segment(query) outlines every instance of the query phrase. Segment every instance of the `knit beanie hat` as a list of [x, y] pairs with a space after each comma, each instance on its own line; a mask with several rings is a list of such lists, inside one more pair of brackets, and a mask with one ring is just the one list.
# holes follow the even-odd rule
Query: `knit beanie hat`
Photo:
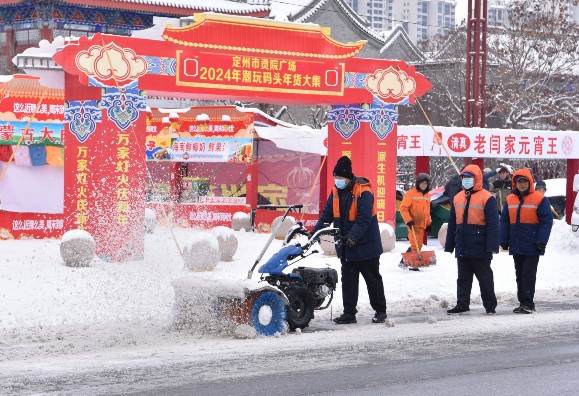
[[431, 182], [430, 181], [430, 176], [426, 173], [419, 173], [416, 178], [416, 182], [419, 183], [423, 181]]
[[541, 180], [536, 182], [535, 189], [541, 188], [541, 187], [545, 189], [546, 190], [547, 190], [546, 183], [543, 181]]
[[349, 157], [345, 156], [342, 156], [337, 162], [335, 167], [333, 171], [333, 175], [336, 176], [344, 177], [349, 179], [353, 179], [354, 175], [352, 171], [352, 163]]

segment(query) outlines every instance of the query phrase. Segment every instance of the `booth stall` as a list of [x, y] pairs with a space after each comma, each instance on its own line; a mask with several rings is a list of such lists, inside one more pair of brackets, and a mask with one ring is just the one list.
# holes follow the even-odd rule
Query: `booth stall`
[[183, 110], [159, 109], [147, 109], [146, 153], [147, 159], [146, 206], [154, 210], [160, 219], [170, 214], [178, 225], [186, 227], [212, 227], [220, 225], [230, 225], [235, 212], [254, 212], [257, 229], [267, 231], [272, 219], [280, 213], [257, 210], [260, 205], [279, 206], [298, 203], [305, 205], [300, 220], [317, 219], [320, 205], [320, 170], [327, 148], [320, 146], [322, 131], [288, 124], [270, 117], [256, 109], [239, 108], [234, 106], [217, 106], [213, 107], [195, 107]]
[[64, 228], [63, 216], [64, 208], [64, 162], [63, 149], [64, 89], [51, 89], [41, 86], [37, 77], [16, 75], [0, 84], [0, 239], [52, 238], [61, 236]]
[[[233, 106], [217, 106], [180, 109], [147, 109], [145, 146], [146, 166], [145, 189], [146, 207], [153, 209], [160, 220], [168, 216], [179, 226], [207, 228], [222, 225], [230, 226], [235, 212], [252, 213], [257, 230], [266, 231], [279, 212], [258, 209], [259, 205], [279, 206], [298, 203], [305, 205], [299, 220], [313, 223], [318, 216], [320, 201], [320, 172], [326, 153], [322, 131], [288, 124], [270, 117], [256, 109], [246, 109]], [[43, 87], [36, 77], [17, 75], [6, 80], [0, 87], [0, 169], [2, 176], [0, 187], [0, 239], [57, 238], [64, 233], [64, 142], [62, 136], [64, 128], [64, 91]], [[90, 162], [78, 160], [78, 167], [97, 166], [105, 158], [95, 157]]]

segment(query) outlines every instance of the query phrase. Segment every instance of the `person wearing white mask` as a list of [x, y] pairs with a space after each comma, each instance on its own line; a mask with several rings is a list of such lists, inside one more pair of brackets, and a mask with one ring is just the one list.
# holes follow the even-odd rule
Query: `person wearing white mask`
[[499, 253], [499, 218], [496, 199], [491, 193], [483, 188], [482, 171], [477, 165], [471, 164], [464, 168], [460, 175], [462, 180], [463, 190], [454, 197], [454, 204], [451, 208], [449, 217], [446, 241], [444, 247], [446, 252], [456, 252], [458, 274], [457, 283], [457, 301], [456, 306], [446, 311], [448, 315], [470, 313], [470, 297], [473, 279], [473, 275], [477, 277], [480, 288], [482, 302], [487, 314], [491, 315], [495, 313], [497, 301], [494, 289], [494, 279], [491, 264], [493, 253]]
[[334, 180], [334, 186], [321, 215], [312, 232], [313, 233], [331, 223], [340, 230], [340, 234], [337, 238], [336, 251], [341, 262], [343, 310], [343, 314], [335, 318], [334, 322], [338, 324], [347, 324], [356, 323], [359, 277], [360, 273], [366, 282], [371, 306], [376, 311], [371, 323], [384, 323], [387, 317], [386, 312], [386, 302], [382, 277], [379, 270], [380, 256], [383, 252], [378, 223], [376, 205], [370, 182], [367, 178], [353, 176], [352, 163], [349, 157], [343, 155], [337, 162], [333, 172]]

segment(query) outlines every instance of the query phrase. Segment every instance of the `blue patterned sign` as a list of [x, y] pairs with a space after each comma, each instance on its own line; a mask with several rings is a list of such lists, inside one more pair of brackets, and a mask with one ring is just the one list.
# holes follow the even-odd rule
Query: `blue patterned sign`
[[93, 101], [69, 101], [65, 102], [65, 122], [69, 125], [69, 129], [79, 142], [85, 143], [90, 136], [96, 131], [96, 123], [102, 122], [102, 114], [100, 106], [100, 101], [95, 100]]
[[121, 130], [125, 130], [140, 117], [140, 112], [146, 110], [145, 97], [138, 88], [138, 80], [124, 86], [116, 87], [103, 87], [103, 107], [107, 110], [107, 115]]
[[371, 129], [377, 136], [380, 140], [384, 140], [393, 129], [398, 120], [398, 114], [394, 105], [390, 105], [377, 103], [370, 105], [366, 104], [359, 106], [336, 106], [328, 112], [328, 121], [334, 123], [334, 128], [345, 140], [349, 139], [360, 129], [361, 123], [369, 123]]

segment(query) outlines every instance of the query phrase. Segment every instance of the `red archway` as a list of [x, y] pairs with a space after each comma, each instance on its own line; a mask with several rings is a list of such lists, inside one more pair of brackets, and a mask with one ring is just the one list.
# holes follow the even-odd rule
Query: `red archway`
[[[95, 235], [101, 254], [115, 261], [142, 255], [142, 227], [144, 200], [144, 167], [145, 95], [206, 99], [248, 100], [269, 103], [330, 105], [328, 136], [328, 163], [333, 164], [340, 155], [348, 155], [353, 159], [355, 173], [370, 178], [373, 183], [378, 206], [379, 221], [395, 224], [395, 193], [397, 105], [409, 104], [429, 90], [431, 85], [423, 76], [401, 61], [354, 58], [365, 42], [341, 44], [329, 37], [329, 29], [318, 26], [211, 14], [195, 14], [195, 24], [181, 28], [166, 27], [162, 41], [101, 35], [81, 39], [65, 47], [53, 57], [65, 70], [66, 166], [76, 170], [65, 177], [65, 229], [77, 227], [85, 228]], [[90, 158], [111, 158], [93, 167]]]

